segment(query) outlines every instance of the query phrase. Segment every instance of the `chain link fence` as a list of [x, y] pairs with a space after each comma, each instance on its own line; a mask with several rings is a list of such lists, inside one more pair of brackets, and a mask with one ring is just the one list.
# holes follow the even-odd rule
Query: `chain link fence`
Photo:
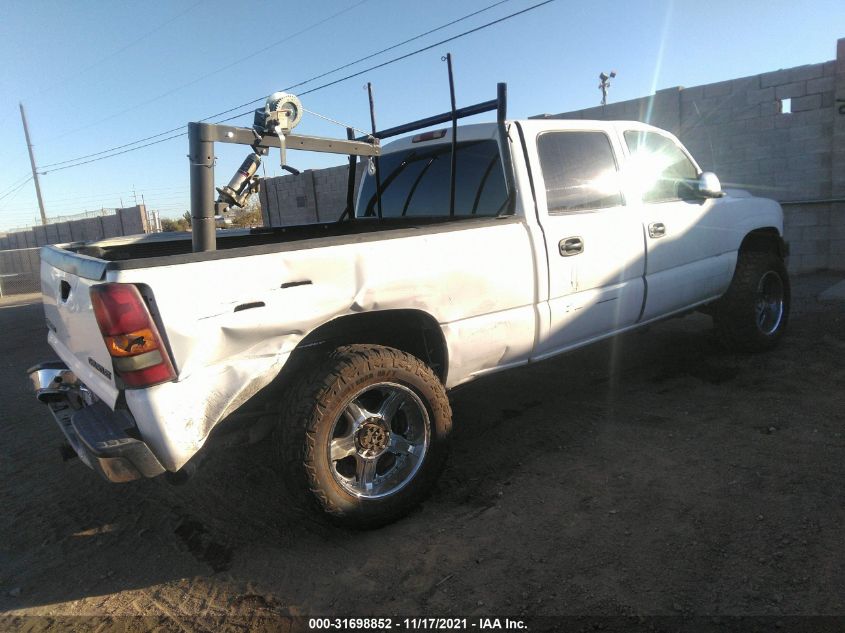
[[38, 248], [25, 248], [23, 249], [0, 250], [0, 297], [9, 295], [40, 292], [40, 260]]

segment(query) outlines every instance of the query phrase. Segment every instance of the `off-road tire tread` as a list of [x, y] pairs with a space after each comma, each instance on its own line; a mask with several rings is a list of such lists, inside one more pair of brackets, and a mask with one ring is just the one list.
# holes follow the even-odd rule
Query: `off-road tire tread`
[[397, 349], [376, 345], [357, 344], [338, 347], [296, 382], [284, 399], [280, 427], [276, 443], [282, 462], [286, 484], [295, 500], [310, 499], [310, 507], [333, 522], [353, 527], [367, 528], [385, 524], [397, 519], [422, 500], [430, 489], [431, 485], [416, 486], [416, 494], [404, 495], [404, 503], [395, 503], [390, 513], [370, 516], [364, 513], [351, 513], [333, 501], [320, 484], [314, 459], [317, 450], [317, 428], [334, 398], [364, 371], [371, 371], [384, 368], [404, 370], [415, 375], [426, 385], [429, 395], [421, 398], [429, 409], [431, 428], [431, 443], [424, 467], [416, 477], [424, 477], [432, 483], [441, 472], [448, 454], [448, 444], [442, 440], [436, 450], [432, 450], [435, 439], [435, 419], [445, 420], [446, 434], [451, 430], [451, 408], [443, 385], [431, 369], [416, 357]]
[[[784, 262], [776, 253], [769, 251], [741, 251], [738, 257], [735, 273], [727, 292], [714, 306], [713, 317], [717, 332], [723, 345], [729, 349], [745, 352], [756, 352], [769, 350], [777, 345], [788, 323], [790, 304], [790, 288], [788, 276]], [[774, 334], [767, 336], [758, 330], [753, 320], [748, 318], [751, 307], [749, 303], [752, 296], [762, 275], [769, 270], [774, 270], [779, 273], [784, 284], [784, 312], [780, 326]]]

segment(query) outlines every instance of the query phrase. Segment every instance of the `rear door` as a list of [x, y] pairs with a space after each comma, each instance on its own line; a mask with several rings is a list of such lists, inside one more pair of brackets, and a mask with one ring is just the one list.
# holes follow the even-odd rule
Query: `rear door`
[[522, 122], [534, 182], [538, 217], [544, 233], [549, 271], [548, 301], [550, 324], [548, 331], [540, 337], [536, 352], [537, 359], [635, 324], [643, 303], [644, 243], [640, 218], [625, 206], [618, 166], [618, 139], [610, 128], [602, 128], [601, 124], [568, 122], [559, 129], [550, 128], [548, 122]]

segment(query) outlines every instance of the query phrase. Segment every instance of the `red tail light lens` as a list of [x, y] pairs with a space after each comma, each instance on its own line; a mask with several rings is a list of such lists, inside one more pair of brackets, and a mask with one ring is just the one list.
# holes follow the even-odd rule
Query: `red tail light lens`
[[444, 137], [446, 133], [446, 129], [441, 129], [415, 135], [412, 139], [412, 143], [422, 142], [439, 139]]
[[175, 371], [157, 328], [137, 287], [132, 284], [108, 283], [91, 287], [90, 294], [94, 313], [115, 369], [127, 387], [141, 388], [176, 379]]

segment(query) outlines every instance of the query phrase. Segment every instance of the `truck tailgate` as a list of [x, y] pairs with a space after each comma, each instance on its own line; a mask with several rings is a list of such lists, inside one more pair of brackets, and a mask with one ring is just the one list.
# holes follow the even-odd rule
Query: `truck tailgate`
[[[58, 256], [55, 252], [47, 256], [42, 250], [41, 283], [45, 315], [49, 331], [48, 342], [59, 356], [82, 382], [113, 410], [120, 390], [116, 386], [111, 360], [100, 332], [92, 307], [89, 291], [92, 285], [103, 282], [98, 275], [93, 279], [83, 275], [81, 271], [90, 270], [91, 266], [70, 266], [77, 257], [83, 263], [90, 263], [92, 258], [64, 251]], [[56, 247], [46, 247], [52, 251], [61, 251]]]

